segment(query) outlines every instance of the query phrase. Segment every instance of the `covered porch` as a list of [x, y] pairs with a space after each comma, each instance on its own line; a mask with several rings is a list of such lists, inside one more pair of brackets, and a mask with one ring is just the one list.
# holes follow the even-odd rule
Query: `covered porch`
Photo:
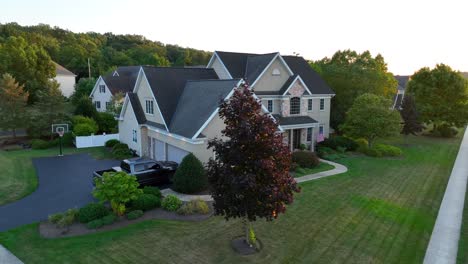
[[317, 128], [319, 124], [316, 120], [308, 116], [295, 116], [285, 117], [275, 116], [275, 117], [283, 131], [283, 140], [284, 144], [288, 145], [291, 151], [299, 150], [304, 148], [311, 151], [314, 151], [314, 146], [315, 142], [314, 137]]

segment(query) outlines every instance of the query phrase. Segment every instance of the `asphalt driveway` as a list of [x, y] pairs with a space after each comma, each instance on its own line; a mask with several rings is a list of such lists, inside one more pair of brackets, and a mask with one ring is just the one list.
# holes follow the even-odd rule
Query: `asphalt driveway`
[[0, 206], [0, 232], [23, 225], [32, 223], [47, 219], [48, 215], [55, 213], [64, 211], [70, 208], [79, 208], [94, 200], [91, 193], [92, 189], [92, 172], [96, 170], [101, 170], [119, 165], [119, 161], [113, 160], [97, 160], [86, 154], [77, 154], [60, 157], [46, 157], [33, 159], [33, 164], [36, 170], [39, 183], [37, 190], [30, 195], [22, 199], [12, 203]]

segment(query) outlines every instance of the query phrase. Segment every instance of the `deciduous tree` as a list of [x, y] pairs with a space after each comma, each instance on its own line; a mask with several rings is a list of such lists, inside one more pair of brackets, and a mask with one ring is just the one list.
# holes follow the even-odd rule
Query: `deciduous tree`
[[208, 145], [216, 152], [215, 158], [208, 162], [208, 177], [214, 202], [215, 214], [224, 216], [226, 220], [233, 218], [242, 218], [245, 224], [246, 240], [252, 243], [249, 239], [249, 233], [253, 234], [250, 222], [260, 218], [271, 221], [286, 211], [286, 205], [293, 202], [293, 194], [299, 191], [299, 187], [289, 173], [291, 155], [288, 147], [284, 145], [282, 136], [278, 131], [278, 126], [269, 115], [263, 114], [261, 110], [261, 103], [255, 99], [249, 87], [245, 86], [236, 89], [233, 95], [228, 101], [222, 102], [220, 106], [219, 115], [227, 126], [222, 132], [223, 139], [216, 138], [210, 141]]
[[9, 130], [11, 129], [13, 133], [13, 137], [16, 138], [16, 129], [20, 128], [24, 128], [26, 121], [26, 109], [28, 97], [29, 96], [28, 92], [24, 91], [24, 86], [18, 84], [14, 78], [9, 74], [3, 74], [3, 75], [0, 81], [0, 127], [3, 129]]
[[432, 123], [437, 131], [437, 127], [445, 123], [450, 126], [454, 126], [463, 127], [468, 121], [468, 82], [457, 72], [453, 70], [448, 66], [443, 64], [438, 64], [433, 70], [426, 67], [421, 69], [412, 76], [408, 84], [407, 92], [413, 94], [417, 103], [417, 108], [421, 116], [422, 121], [426, 123]]
[[388, 70], [384, 59], [380, 54], [374, 57], [367, 51], [360, 54], [354, 51], [348, 50], [338, 51], [331, 58], [327, 58], [311, 63], [312, 66], [330, 86], [335, 91], [336, 95], [332, 100], [331, 115], [331, 124], [334, 128], [339, 129], [339, 125], [343, 123], [346, 117], [347, 112], [357, 97], [365, 93], [371, 93], [388, 98], [392, 97], [396, 91], [397, 83], [392, 74]]
[[349, 136], [355, 138], [365, 138], [368, 142], [370, 148], [373, 142], [377, 138], [381, 138], [398, 135], [400, 131], [400, 116], [398, 111], [391, 109], [391, 100], [372, 94], [366, 93], [357, 98], [348, 112], [345, 122], [341, 128], [344, 133]]

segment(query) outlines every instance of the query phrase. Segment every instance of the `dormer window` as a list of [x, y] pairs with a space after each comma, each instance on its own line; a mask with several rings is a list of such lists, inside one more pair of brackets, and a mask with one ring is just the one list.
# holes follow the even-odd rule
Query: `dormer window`
[[278, 68], [274, 68], [276, 69], [273, 69], [272, 74], [274, 76], [280, 76], [280, 74], [281, 74], [279, 69]]
[[295, 115], [300, 114], [300, 101], [301, 101], [299, 97], [294, 97], [290, 99], [290, 113], [291, 115]]

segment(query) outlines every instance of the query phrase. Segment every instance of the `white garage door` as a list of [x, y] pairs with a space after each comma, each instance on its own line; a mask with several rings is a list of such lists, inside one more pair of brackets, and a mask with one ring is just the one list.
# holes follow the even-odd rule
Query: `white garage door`
[[165, 149], [165, 143], [161, 141], [154, 139], [154, 159], [160, 161], [164, 161], [166, 160]]
[[170, 161], [174, 161], [178, 163], [180, 163], [182, 160], [189, 152], [188, 152], [184, 150], [168, 144], [167, 147], [167, 152], [168, 150], [167, 160]]

